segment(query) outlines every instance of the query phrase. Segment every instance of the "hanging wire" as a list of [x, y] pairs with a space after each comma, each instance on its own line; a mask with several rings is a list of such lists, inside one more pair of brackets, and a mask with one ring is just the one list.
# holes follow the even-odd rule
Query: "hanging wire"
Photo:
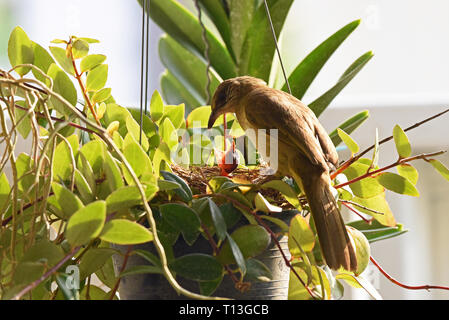
[[291, 88], [286, 73], [283, 63], [283, 62], [279, 48], [277, 39], [276, 35], [271, 16], [269, 8], [267, 2], [267, 0], [264, 0], [264, 3], [267, 15], [270, 25], [274, 41], [279, 59], [284, 78], [288, 88], [290, 94], [292, 94]]
[[211, 64], [209, 54], [210, 46], [207, 37], [207, 31], [205, 26], [203, 22], [202, 21], [202, 11], [200, 6], [198, 0], [195, 0], [195, 6], [197, 10], [198, 14], [198, 20], [201, 26], [202, 30], [202, 39], [205, 46], [204, 55], [207, 62], [206, 71], [206, 75], [207, 81], [205, 89], [206, 97], [206, 103], [209, 104], [211, 99], [210, 92], [211, 80], [210, 76], [210, 72]]
[[[145, 110], [145, 115], [147, 114], [148, 98], [148, 80], [149, 76], [148, 72], [149, 66], [148, 58], [149, 54], [149, 0], [143, 0], [142, 9], [142, 28], [141, 35], [142, 33], [141, 48], [141, 80], [140, 87], [141, 85], [140, 100], [140, 130], [139, 143], [142, 144], [143, 126], [143, 116]], [[143, 87], [145, 82], [145, 88]], [[145, 102], [143, 101], [145, 96]]]

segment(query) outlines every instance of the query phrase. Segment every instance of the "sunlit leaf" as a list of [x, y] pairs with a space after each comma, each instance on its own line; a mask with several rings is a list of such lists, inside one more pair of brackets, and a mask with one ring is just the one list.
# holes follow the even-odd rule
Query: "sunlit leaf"
[[[25, 32], [21, 27], [16, 27], [12, 32], [9, 39], [8, 46], [8, 54], [9, 60], [12, 66], [15, 67], [22, 64], [32, 64], [34, 60], [34, 52], [32, 43]], [[30, 67], [21, 67], [14, 70], [20, 75], [24, 76], [30, 71]]]
[[396, 125], [393, 130], [393, 136], [398, 154], [402, 158], [406, 158], [410, 156], [411, 154], [411, 146], [407, 136], [400, 126]]
[[395, 192], [401, 194], [418, 197], [419, 193], [415, 186], [408, 180], [402, 176], [393, 173], [387, 172], [379, 174], [376, 178], [379, 183], [387, 189]]

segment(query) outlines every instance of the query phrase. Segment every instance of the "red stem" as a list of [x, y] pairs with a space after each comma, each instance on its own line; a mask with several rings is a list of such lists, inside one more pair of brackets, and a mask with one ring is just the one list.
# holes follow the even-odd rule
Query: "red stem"
[[375, 265], [378, 269], [388, 280], [397, 285], [403, 288], [411, 290], [427, 290], [434, 289], [449, 290], [449, 287], [441, 286], [428, 285], [414, 286], [405, 285], [392, 277], [385, 271], [382, 268], [375, 260], [373, 257], [370, 257], [371, 262]]
[[131, 244], [128, 248], [124, 258], [122, 266], [120, 271], [119, 276], [115, 284], [113, 289], [111, 290], [111, 294], [109, 300], [113, 300], [115, 296], [119, 286], [121, 279], [121, 275], [125, 269], [127, 265], [130, 254], [133, 247]]
[[357, 215], [364, 221], [367, 223], [371, 223], [371, 220], [364, 217], [357, 211], [346, 203], [344, 202], [340, 202], [351, 211]]

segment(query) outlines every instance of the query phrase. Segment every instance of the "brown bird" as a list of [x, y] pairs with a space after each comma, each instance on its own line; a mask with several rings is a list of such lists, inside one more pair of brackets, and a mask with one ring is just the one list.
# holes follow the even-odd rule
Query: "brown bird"
[[[312, 110], [295, 97], [285, 92], [268, 87], [265, 82], [259, 79], [247, 76], [243, 76], [226, 80], [219, 85], [215, 93], [211, 104], [212, 112], [210, 116], [208, 125], [210, 129], [219, 116], [225, 113], [235, 113], [238, 120], [243, 129], [266, 129], [268, 134], [270, 129], [278, 129], [278, 175], [292, 176], [305, 193], [315, 224], [324, 258], [328, 266], [335, 270], [341, 267], [347, 270], [355, 271], [357, 267], [355, 250], [351, 242], [331, 189], [330, 170], [338, 164], [338, 155], [331, 140]], [[269, 146], [267, 141], [267, 154], [269, 154]]]

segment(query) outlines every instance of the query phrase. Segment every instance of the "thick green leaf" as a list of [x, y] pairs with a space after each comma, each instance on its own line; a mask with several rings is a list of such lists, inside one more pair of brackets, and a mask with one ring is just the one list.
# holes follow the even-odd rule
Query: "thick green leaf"
[[92, 103], [94, 104], [103, 102], [107, 100], [111, 95], [112, 89], [110, 88], [103, 88], [95, 93], [92, 97]]
[[49, 48], [54, 58], [58, 63], [63, 70], [69, 74], [74, 76], [75, 72], [71, 58], [67, 56], [67, 53], [65, 49], [59, 47], [55, 47], [51, 46]]
[[161, 87], [162, 93], [166, 102], [173, 105], [177, 105], [183, 103], [185, 103], [188, 109], [191, 110], [198, 106], [203, 105], [206, 103], [204, 100], [198, 100], [198, 97], [196, 97], [187, 89], [184, 86], [168, 69], [161, 75]]
[[419, 193], [415, 186], [408, 180], [402, 176], [390, 172], [386, 172], [378, 175], [376, 178], [379, 183], [387, 189], [395, 192], [401, 194], [413, 196], [418, 197]]
[[381, 240], [383, 240], [398, 236], [408, 231], [408, 230], [404, 229], [402, 224], [398, 223], [395, 227], [391, 227], [385, 226], [375, 220], [368, 224], [362, 220], [356, 220], [358, 221], [351, 222], [346, 225], [351, 226], [357, 229], [363, 233], [370, 243]]
[[79, 170], [75, 169], [75, 184], [76, 188], [80, 194], [80, 198], [81, 198], [84, 204], [88, 204], [94, 200], [94, 195], [90, 186], [86, 179]]
[[175, 190], [175, 191], [183, 200], [187, 202], [192, 200], [193, 194], [190, 188], [184, 180], [178, 176], [172, 173], [165, 171], [160, 171], [161, 175], [163, 176], [165, 180], [174, 182], [178, 183], [181, 187], [181, 188]]
[[351, 200], [365, 207], [377, 211], [375, 212], [364, 209], [360, 207], [356, 207], [358, 211], [372, 216], [383, 225], [392, 227], [396, 227], [396, 222], [393, 214], [385, 198], [385, 192], [370, 198], [363, 198], [355, 197]]
[[[350, 134], [356, 129], [364, 122], [368, 119], [369, 115], [369, 110], [365, 110], [361, 112], [352, 117], [340, 125], [339, 128], [343, 130], [347, 133]], [[329, 135], [334, 145], [337, 147], [342, 141], [337, 132], [337, 130], [333, 130]]]
[[113, 157], [107, 150], [108, 149], [104, 148], [104, 160], [105, 158], [103, 170], [106, 176], [106, 181], [109, 187], [111, 192], [120, 188], [124, 185], [122, 174], [118, 166], [117, 162]]
[[[93, 140], [82, 146], [80, 151], [88, 162], [94, 174], [98, 177], [100, 172], [103, 168], [104, 156], [104, 145], [101, 141], [97, 140]], [[85, 172], [84, 175], [87, 177]]]
[[9, 201], [9, 196], [11, 189], [7, 178], [5, 173], [3, 172], [0, 176], [0, 212], [6, 212], [6, 210], [7, 206], [5, 206]]
[[[162, 29], [179, 42], [184, 43], [188, 46], [193, 47], [199, 54], [203, 55], [205, 46], [202, 36], [203, 31], [196, 17], [179, 3], [173, 0], [150, 0], [150, 16]], [[223, 79], [231, 78], [236, 75], [235, 65], [228, 51], [211, 32], [207, 29], [207, 39], [210, 47], [209, 54], [212, 66]], [[142, 0], [138, 1], [142, 4]]]
[[356, 60], [344, 73], [343, 75], [334, 86], [321, 96], [308, 105], [313, 110], [318, 118], [324, 110], [328, 107], [333, 100], [346, 86], [358, 73], [367, 63], [373, 56], [373, 52], [369, 51]]
[[86, 41], [81, 39], [77, 39], [73, 42], [72, 46], [72, 50], [73, 58], [75, 59], [79, 59], [83, 58], [88, 55], [89, 49], [89, 43]]
[[[66, 73], [55, 64], [52, 64], [49, 69], [47, 75], [53, 79], [53, 90], [67, 100], [72, 106], [76, 106], [77, 102], [77, 92], [75, 86]], [[57, 111], [66, 116], [72, 115], [72, 111], [60, 101], [53, 97], [51, 97], [50, 100], [53, 106]], [[47, 85], [49, 85], [49, 81], [47, 79]]]
[[109, 103], [111, 104], [107, 104], [106, 109], [103, 120], [104, 120], [106, 126], [108, 126], [115, 121], [119, 121], [119, 127], [118, 131], [122, 137], [125, 137], [128, 131], [128, 129], [126, 125], [127, 119], [132, 116], [128, 109], [125, 108], [114, 103]]
[[251, 258], [246, 261], [247, 270], [245, 279], [252, 281], [260, 281], [267, 282], [273, 279], [273, 276], [271, 271], [265, 264], [260, 261], [256, 259]]
[[315, 236], [305, 218], [298, 214], [291, 220], [290, 224], [288, 240], [288, 244], [290, 252], [294, 257], [300, 257], [305, 252], [309, 252], [313, 250], [315, 243]]
[[[107, 214], [130, 208], [139, 204], [143, 204], [142, 198], [138, 188], [135, 186], [125, 186], [116, 190], [112, 193], [106, 198], [107, 210]], [[145, 191], [148, 201], [153, 197], [158, 190], [156, 186], [146, 186]]]
[[[255, 14], [250, 27], [247, 32], [247, 35], [243, 46], [239, 69], [239, 74], [250, 75], [264, 80], [268, 82], [270, 73], [275, 51], [275, 45], [272, 34], [270, 31], [270, 26], [264, 6], [260, 5]], [[294, 0], [273, 0], [268, 2], [269, 9], [271, 14], [276, 35], [278, 37], [283, 27], [286, 17]]]
[[156, 89], [152, 96], [150, 106], [150, 111], [151, 119], [156, 122], [157, 121], [161, 118], [162, 118], [164, 110], [164, 104], [162, 98], [160, 94]]
[[56, 180], [60, 180], [66, 181], [71, 179], [74, 169], [72, 159], [76, 158], [79, 147], [78, 135], [73, 135], [66, 139], [70, 145], [70, 149], [65, 140], [60, 142], [56, 147], [55, 152], [53, 163], [53, 174]]
[[164, 115], [161, 121], [165, 120], [165, 118], [168, 118], [176, 129], [183, 127], [185, 115], [185, 104], [182, 104], [178, 105], [168, 105], [164, 106]]
[[411, 146], [407, 136], [400, 126], [396, 125], [393, 130], [393, 137], [395, 142], [396, 148], [400, 158], [406, 158], [410, 156], [411, 154]]
[[[227, 242], [224, 244], [227, 244], [232, 254], [233, 259], [239, 268], [242, 274], [245, 275], [247, 270], [246, 267], [246, 262], [242, 252], [239, 246], [236, 242], [232, 237], [231, 235], [227, 234]], [[221, 262], [219, 256], [218, 258], [220, 262], [224, 264], [222, 259]], [[229, 263], [232, 263], [232, 259], [231, 262]]]
[[359, 151], [359, 147], [357, 143], [355, 142], [351, 136], [341, 129], [339, 128], [337, 128], [337, 132], [342, 141], [344, 142], [351, 152], [353, 154], [357, 153]]
[[[266, 230], [262, 227], [258, 225], [246, 225], [239, 228], [232, 233], [231, 236], [239, 248], [244, 258], [245, 259], [256, 256], [263, 252], [268, 246], [271, 240], [270, 236]], [[234, 255], [233, 255], [231, 246], [228, 240], [223, 245], [217, 258], [222, 264], [226, 264], [235, 263]]]
[[[384, 189], [375, 178], [368, 177], [361, 180], [354, 182], [349, 185], [352, 191], [357, 197], [366, 198], [370, 198], [380, 194], [384, 192]], [[352, 180], [367, 173], [369, 168], [369, 164], [364, 163], [360, 160], [350, 166], [343, 172], [349, 180]], [[372, 161], [368, 158], [369, 163]]]
[[96, 54], [85, 56], [81, 62], [80, 67], [81, 73], [83, 73], [87, 71], [89, 71], [100, 65], [106, 60], [106, 55]]
[[[170, 72], [172, 74], [177, 78], [190, 93], [193, 96], [199, 101], [206, 101], [206, 91], [205, 91], [207, 82], [206, 71], [206, 62], [184, 47], [178, 42], [169, 36], [161, 36], [159, 43], [159, 56], [161, 57], [161, 61]], [[214, 93], [220, 82], [219, 77], [212, 68], [209, 74], [211, 80], [210, 91], [210, 98]], [[195, 74], [194, 78], [191, 76]]]
[[256, 209], [265, 213], [281, 212], [282, 210], [283, 209], [279, 207], [271, 204], [258, 192], [255, 197], [254, 200], [255, 205]]
[[[348, 24], [339, 30], [323, 42], [308, 55], [294, 70], [289, 77], [290, 86], [292, 90], [292, 94], [299, 99], [302, 99], [307, 90], [317, 75], [331, 56], [346, 39], [360, 24], [360, 20], [356, 20]], [[285, 84], [282, 90], [287, 92], [287, 85]]]
[[136, 175], [139, 177], [145, 173], [151, 173], [153, 172], [151, 160], [140, 145], [133, 139], [125, 139], [125, 146], [123, 152], [124, 155], [128, 161]]
[[[47, 74], [48, 70], [53, 63], [55, 63], [54, 59], [52, 57], [48, 52], [48, 51], [38, 44], [34, 42], [33, 43], [34, 56], [34, 60], [33, 64], [37, 67], [45, 74]], [[40, 81], [45, 83], [45, 78], [41, 73], [36, 70], [32, 69], [32, 72], [36, 79]]]
[[[20, 27], [16, 27], [12, 32], [9, 39], [8, 46], [8, 55], [11, 66], [15, 67], [22, 64], [33, 64], [34, 58], [34, 53], [32, 41], [28, 37], [24, 30]], [[19, 75], [24, 76], [30, 71], [30, 67], [20, 67], [15, 70]]]
[[418, 180], [419, 174], [417, 170], [411, 165], [406, 163], [405, 163], [397, 166], [396, 168], [399, 174], [400, 175], [410, 181], [412, 184], [416, 186]]
[[217, 279], [221, 277], [223, 272], [223, 268], [216, 258], [212, 256], [204, 254], [189, 254], [180, 257], [170, 263], [170, 268], [177, 274], [181, 276], [192, 280], [199, 281], [212, 281]]
[[[189, 128], [207, 128], [208, 126], [208, 120], [210, 116], [211, 112], [211, 107], [209, 106], [200, 106], [202, 107], [195, 108], [188, 116], [186, 121], [188, 129]], [[214, 122], [214, 127], [218, 126], [223, 125], [223, 117], [219, 117], [215, 123]], [[235, 120], [235, 116], [231, 114], [227, 114], [227, 121]]]
[[192, 245], [196, 239], [199, 233], [200, 224], [200, 220], [198, 216], [195, 211], [188, 207], [184, 205], [173, 203], [169, 203], [160, 206], [160, 211], [163, 218], [172, 226], [178, 230], [182, 233], [184, 238], [189, 245]]
[[[32, 126], [31, 123], [31, 114], [30, 114], [25, 110], [20, 109], [18, 108], [14, 108], [14, 111], [16, 119], [16, 123], [17, 129], [23, 138], [26, 139], [31, 131]], [[25, 108], [28, 108], [26, 102], [24, 101], [16, 101], [16, 105], [18, 105]]]
[[440, 173], [440, 175], [443, 177], [447, 180], [449, 181], [449, 169], [443, 164], [439, 161], [435, 159], [431, 159], [427, 161]]
[[60, 207], [64, 216], [60, 218], [67, 219], [73, 215], [77, 211], [84, 207], [83, 202], [73, 193], [68, 189], [57, 183], [52, 183], [52, 188], [55, 198], [59, 204]]
[[111, 248], [101, 247], [99, 248], [91, 248], [83, 255], [79, 265], [80, 273], [80, 278], [83, 279], [96, 272], [104, 266], [107, 261], [111, 258], [113, 254], [117, 253], [117, 250]]
[[208, 204], [210, 209], [212, 220], [214, 224], [215, 230], [219, 240], [221, 241], [225, 239], [226, 237], [226, 233], [227, 227], [226, 222], [220, 209], [215, 203], [214, 201], [209, 198], [208, 199]]
[[145, 243], [153, 240], [153, 234], [147, 229], [141, 225], [137, 223], [128, 220], [122, 219], [113, 219], [105, 224], [103, 231], [100, 236], [101, 239], [107, 242], [123, 245], [128, 245]]
[[104, 64], [101, 64], [90, 71], [87, 76], [86, 81], [86, 89], [89, 91], [97, 91], [103, 88], [105, 85], [107, 81], [108, 73], [108, 65]]
[[68, 222], [65, 234], [66, 238], [73, 247], [86, 244], [91, 240], [100, 235], [106, 220], [106, 203], [103, 201], [96, 201], [80, 209], [72, 215]]
[[229, 23], [231, 31], [231, 42], [233, 51], [236, 57], [238, 62], [242, 54], [242, 48], [245, 40], [247, 36], [247, 32], [251, 25], [253, 17], [256, 11], [256, 1], [251, 1], [232, 0], [228, 1], [229, 11]]

